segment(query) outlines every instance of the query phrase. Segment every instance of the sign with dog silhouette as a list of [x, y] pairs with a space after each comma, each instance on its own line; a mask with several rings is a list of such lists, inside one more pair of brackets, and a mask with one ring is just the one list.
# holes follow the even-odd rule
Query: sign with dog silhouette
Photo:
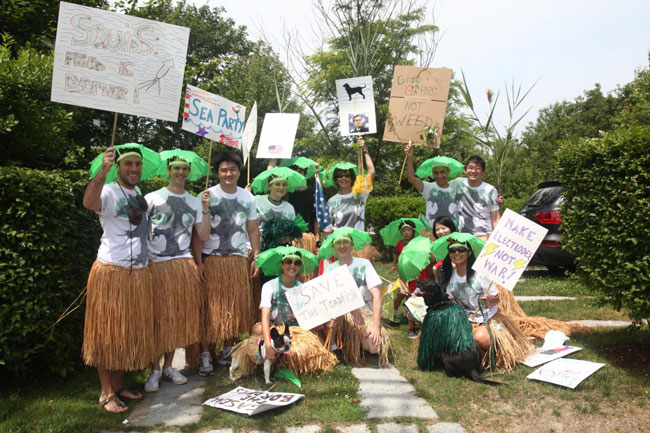
[[273, 158], [286, 159], [291, 158], [300, 115], [296, 113], [267, 113], [264, 118], [257, 151], [256, 158]]
[[365, 305], [359, 289], [352, 274], [347, 266], [341, 266], [323, 275], [286, 291], [287, 299], [300, 326], [305, 329], [312, 329], [335, 318], [362, 307]]
[[341, 134], [344, 136], [352, 136], [376, 133], [376, 120], [372, 76], [363, 76], [361, 77], [349, 78], [336, 80], [336, 87], [339, 105], [340, 124]]
[[430, 147], [439, 148], [452, 73], [452, 69], [444, 68], [427, 68], [395, 65], [389, 104], [389, 112], [386, 121], [383, 140], [394, 142], [422, 144]]
[[178, 26], [61, 1], [58, 18], [51, 93], [51, 101], [122, 113], [177, 122], [190, 29]]

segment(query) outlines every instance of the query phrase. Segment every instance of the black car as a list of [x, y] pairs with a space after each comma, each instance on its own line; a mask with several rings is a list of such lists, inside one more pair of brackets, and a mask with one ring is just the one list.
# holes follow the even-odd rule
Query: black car
[[561, 233], [560, 229], [562, 218], [560, 207], [564, 199], [562, 194], [566, 189], [557, 181], [548, 181], [540, 183], [537, 191], [533, 193], [524, 206], [520, 210], [520, 214], [548, 229], [547, 233], [530, 263], [532, 265], [539, 265], [546, 266], [551, 272], [562, 273], [566, 270], [575, 270], [575, 256], [564, 250], [559, 243]]

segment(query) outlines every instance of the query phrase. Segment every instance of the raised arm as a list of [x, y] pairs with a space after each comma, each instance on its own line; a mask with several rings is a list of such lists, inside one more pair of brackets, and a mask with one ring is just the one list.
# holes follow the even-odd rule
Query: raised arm
[[363, 154], [364, 158], [364, 162], [366, 166], [370, 180], [373, 181], [376, 173], [375, 168], [369, 153], [366, 146], [364, 137], [359, 135], [358, 143]]
[[99, 172], [96, 175], [89, 183], [84, 193], [83, 202], [84, 207], [89, 210], [98, 212], [102, 210], [101, 193], [108, 173], [114, 164], [115, 160], [114, 152], [116, 148], [112, 147], [108, 147], [104, 153], [102, 159], [102, 165]]
[[422, 181], [415, 176], [414, 166], [413, 162], [414, 146], [413, 144], [407, 144], [405, 147], [406, 158], [406, 162], [407, 178], [410, 184], [414, 186], [418, 192], [422, 193], [424, 185]]

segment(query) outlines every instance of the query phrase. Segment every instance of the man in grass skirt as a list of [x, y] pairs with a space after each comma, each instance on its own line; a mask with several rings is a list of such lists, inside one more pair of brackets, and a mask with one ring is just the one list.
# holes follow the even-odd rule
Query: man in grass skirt
[[[171, 366], [176, 347], [183, 347], [199, 342], [201, 329], [200, 324], [201, 311], [203, 306], [198, 268], [193, 260], [190, 245], [194, 227], [201, 240], [207, 240], [210, 233], [209, 209], [210, 195], [206, 190], [200, 199], [185, 191], [185, 184], [191, 169], [190, 163], [175, 155], [165, 162], [169, 181], [167, 186], [146, 195], [150, 223], [149, 238], [149, 248], [150, 264], [153, 277], [154, 335], [157, 356], [152, 360], [152, 371], [145, 385], [145, 392], [158, 392], [161, 377], [175, 384], [184, 384], [188, 379]], [[166, 354], [162, 370], [157, 357], [162, 353]]]
[[[144, 368], [155, 354], [153, 340], [152, 278], [148, 267], [147, 228], [146, 202], [136, 186], [142, 175], [142, 152], [135, 144], [133, 148], [122, 148], [116, 162], [112, 146], [103, 153], [101, 167], [86, 189], [83, 201], [84, 207], [95, 212], [99, 215], [103, 232], [97, 258], [92, 267], [88, 278], [84, 336], [82, 352], [85, 364], [97, 367], [101, 388], [99, 403], [107, 412], [116, 413], [129, 410], [122, 400], [127, 399], [139, 400], [143, 397], [141, 393], [122, 388], [123, 370], [138, 370]], [[105, 180], [114, 163], [116, 163], [117, 181], [105, 184]]]
[[[241, 160], [239, 155], [230, 151], [224, 151], [216, 156], [214, 167], [221, 183], [208, 189], [211, 196], [208, 215], [211, 224], [210, 235], [199, 250], [197, 241], [193, 245], [194, 256], [205, 283], [206, 295], [205, 326], [202, 344], [199, 375], [210, 375], [213, 370], [209, 346], [220, 340], [224, 340], [224, 347], [217, 360], [218, 365], [230, 365], [233, 341], [241, 334], [249, 332], [255, 321], [251, 281], [259, 272], [256, 264], [260, 249], [260, 234], [253, 195], [237, 185], [240, 174]], [[248, 241], [252, 250], [253, 258], [249, 268], [248, 261]]]

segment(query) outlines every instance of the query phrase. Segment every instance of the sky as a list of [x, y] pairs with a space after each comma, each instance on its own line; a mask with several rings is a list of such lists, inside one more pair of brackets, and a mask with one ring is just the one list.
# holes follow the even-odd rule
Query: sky
[[[453, 69], [457, 77], [464, 72], [480, 118], [485, 119], [489, 108], [485, 95], [488, 88], [501, 93], [497, 114], [497, 124], [504, 126], [508, 120], [504, 89], [513, 82], [525, 89], [536, 83], [522, 105], [520, 115], [530, 108], [530, 112], [522, 122], [522, 126], [535, 120], [539, 109], [557, 102], [573, 100], [598, 83], [606, 93], [632, 80], [636, 69], [648, 66], [648, 51], [650, 47], [650, 0], [621, 0], [617, 1], [595, 0], [439, 0], [435, 2], [427, 2], [429, 17], [432, 12], [442, 33], [432, 67], [448, 67]], [[307, 42], [315, 40], [313, 30], [317, 25], [312, 0], [193, 0], [197, 5], [224, 6], [227, 15], [240, 25], [247, 25], [250, 37], [258, 40], [263, 32], [278, 52], [283, 51], [282, 34], [288, 29]]]

